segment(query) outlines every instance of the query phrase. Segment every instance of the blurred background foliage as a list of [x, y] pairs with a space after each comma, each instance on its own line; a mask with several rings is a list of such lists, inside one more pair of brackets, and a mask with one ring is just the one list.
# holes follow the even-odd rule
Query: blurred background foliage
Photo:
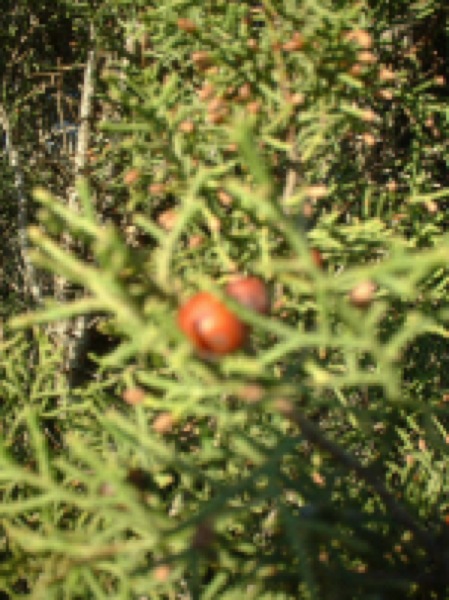
[[[0, 487], [0, 589], [6, 599], [238, 599], [446, 599], [448, 584], [448, 361], [447, 110], [447, 7], [442, 1], [402, 2], [330, 0], [194, 1], [104, 0], [96, 2], [7, 2], [0, 17], [3, 145], [1, 158], [2, 292]], [[177, 327], [176, 308], [195, 291], [208, 290], [223, 298], [222, 288], [235, 273], [255, 273], [271, 287], [271, 315], [256, 315], [224, 297], [231, 310], [253, 327], [250, 343], [236, 354], [208, 361], [197, 355]]]

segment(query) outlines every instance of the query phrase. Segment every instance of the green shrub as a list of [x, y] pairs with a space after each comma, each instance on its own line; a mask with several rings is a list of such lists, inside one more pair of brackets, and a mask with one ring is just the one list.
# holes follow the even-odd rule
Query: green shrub
[[[446, 86], [439, 61], [429, 61], [432, 45], [426, 27], [440, 19], [445, 5], [435, 2], [410, 4], [292, 1], [239, 2], [170, 0], [160, 3], [116, 2], [112, 3], [110, 32], [100, 21], [98, 39], [111, 48], [120, 38], [119, 25], [126, 23], [127, 54], [109, 62], [98, 85], [103, 117], [96, 125], [91, 173], [78, 183], [79, 210], [68, 209], [64, 200], [38, 188], [34, 196], [41, 205], [41, 226], [31, 229], [35, 263], [74, 284], [73, 298], [14, 318], [12, 327], [32, 326], [87, 314], [114, 349], [91, 360], [93, 367], [72, 387], [68, 386], [49, 339], [38, 332], [27, 346], [19, 337], [6, 342], [3, 361], [4, 433], [0, 455], [4, 544], [0, 581], [11, 598], [239, 598], [272, 599], [444, 598], [447, 586], [446, 552], [449, 481], [446, 474], [447, 416], [447, 265], [449, 244], [446, 232]], [[218, 359], [200, 356], [180, 330], [176, 312], [184, 300], [199, 290], [213, 293], [252, 328], [250, 342], [237, 352]], [[245, 309], [224, 295], [225, 284], [237, 273], [252, 273], [266, 281], [272, 293], [272, 311], [266, 316]], [[432, 48], [443, 59], [444, 30]], [[319, 250], [325, 265], [318, 265], [313, 250]]]

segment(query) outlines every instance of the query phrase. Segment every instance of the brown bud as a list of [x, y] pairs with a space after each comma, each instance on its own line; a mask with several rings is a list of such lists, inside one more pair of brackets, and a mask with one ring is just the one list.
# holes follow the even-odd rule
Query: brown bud
[[160, 196], [164, 194], [166, 190], [166, 188], [165, 184], [161, 183], [153, 183], [148, 187], [148, 191], [153, 195], [158, 196]]
[[394, 192], [396, 191], [398, 187], [398, 183], [394, 180], [391, 180], [386, 183], [386, 187], [389, 192]]
[[420, 438], [418, 441], [418, 449], [422, 452], [426, 451], [427, 447], [426, 441], [424, 439]]
[[415, 462], [415, 458], [412, 455], [408, 454], [405, 457], [406, 466], [411, 467], [413, 466]]
[[429, 200], [425, 202], [425, 204], [426, 210], [431, 214], [436, 214], [438, 211], [438, 204], [433, 200]]
[[174, 227], [178, 216], [176, 210], [172, 209], [168, 209], [160, 214], [157, 219], [157, 221], [161, 227], [167, 231], [171, 231]]
[[288, 52], [292, 52], [301, 50], [304, 46], [304, 41], [303, 37], [299, 32], [295, 32], [290, 40], [283, 44], [283, 49]]
[[258, 48], [258, 44], [257, 40], [253, 38], [249, 38], [247, 42], [248, 49], [249, 48], [253, 50], [257, 50]]
[[132, 168], [126, 172], [123, 179], [125, 184], [130, 186], [131, 185], [138, 181], [140, 177], [140, 171], [136, 168]]
[[108, 482], [103, 482], [100, 486], [98, 491], [101, 496], [108, 497], [112, 497], [116, 495], [116, 490], [114, 486]]
[[260, 385], [254, 384], [247, 384], [239, 391], [238, 396], [243, 400], [251, 404], [260, 402], [264, 395], [264, 389]]
[[189, 120], [187, 120], [180, 123], [179, 128], [180, 131], [187, 134], [191, 134], [195, 130], [195, 126], [193, 122]]
[[321, 269], [324, 265], [324, 261], [323, 257], [321, 253], [318, 249], [312, 247], [311, 252], [311, 256], [312, 260], [316, 267]]
[[249, 83], [245, 83], [239, 88], [238, 93], [238, 97], [239, 101], [248, 101], [251, 96], [251, 87]]
[[221, 97], [215, 97], [215, 98], [211, 100], [208, 104], [208, 105], [207, 109], [209, 113], [215, 113], [223, 110], [226, 106], [226, 101]]
[[361, 119], [366, 122], [371, 123], [378, 120], [379, 116], [371, 109], [369, 108], [362, 110]]
[[229, 206], [233, 203], [233, 199], [231, 195], [229, 195], [226, 191], [222, 190], [218, 190], [217, 196], [220, 202], [223, 206]]
[[256, 115], [260, 112], [261, 108], [261, 104], [260, 101], [256, 101], [248, 103], [246, 107], [248, 112], [251, 114]]
[[185, 32], [190, 34], [194, 33], [198, 30], [198, 26], [191, 20], [187, 18], [179, 18], [177, 22], [177, 24], [178, 28]]
[[376, 284], [369, 280], [367, 280], [356, 285], [351, 291], [349, 295], [350, 302], [355, 306], [359, 308], [364, 308], [368, 307], [371, 303], [376, 292], [377, 288]]
[[365, 145], [370, 147], [375, 146], [377, 142], [375, 137], [372, 133], [368, 132], [366, 132], [362, 134], [362, 138], [363, 142]]
[[315, 471], [314, 471], [311, 476], [312, 480], [317, 486], [322, 487], [324, 486], [326, 482], [325, 479], [319, 472]]
[[396, 78], [396, 74], [390, 69], [386, 67], [381, 67], [379, 71], [379, 80], [383, 82], [387, 82], [394, 81]]
[[169, 432], [173, 427], [175, 420], [172, 414], [168, 412], [163, 412], [157, 416], [154, 420], [152, 424], [153, 430], [158, 433], [163, 434]]
[[381, 99], [388, 101], [391, 101], [393, 98], [393, 93], [391, 90], [383, 89], [384, 90], [379, 90], [378, 95]]
[[305, 101], [305, 97], [304, 94], [300, 93], [297, 93], [293, 94], [289, 94], [287, 99], [292, 105], [297, 106], [303, 105]]
[[122, 395], [123, 400], [127, 403], [131, 405], [137, 405], [141, 404], [144, 400], [146, 395], [144, 389], [137, 387], [133, 387], [135, 388], [130, 388], [124, 391]]
[[169, 565], [165, 564], [160, 564], [162, 565], [159, 565], [153, 569], [153, 576], [155, 580], [162, 583], [166, 582], [169, 578], [171, 573], [171, 569]]
[[363, 29], [355, 30], [349, 32], [344, 36], [347, 41], [353, 42], [362, 48], [369, 49], [372, 47], [373, 43], [372, 37], [367, 31]]
[[377, 58], [372, 52], [368, 51], [362, 51], [357, 54], [357, 59], [359, 63], [364, 64], [373, 64], [377, 62]]
[[224, 109], [209, 113], [207, 118], [208, 122], [214, 125], [217, 125], [222, 123], [225, 122], [229, 114], [229, 111], [225, 108]]
[[202, 87], [198, 92], [198, 96], [202, 101], [206, 101], [213, 97], [215, 92], [215, 89], [212, 83], [209, 82], [205, 82]]
[[204, 236], [200, 235], [201, 234], [192, 235], [189, 239], [188, 245], [190, 249], [195, 249], [201, 246], [204, 242]]
[[350, 68], [349, 72], [353, 77], [357, 77], [362, 73], [363, 69], [362, 65], [360, 63], [356, 63]]
[[312, 203], [310, 202], [305, 202], [303, 205], [302, 211], [304, 216], [307, 218], [311, 218], [312, 217], [314, 213], [314, 209]]
[[196, 67], [200, 70], [204, 70], [212, 66], [213, 62], [212, 57], [208, 51], [197, 51], [192, 53], [191, 57], [192, 61]]

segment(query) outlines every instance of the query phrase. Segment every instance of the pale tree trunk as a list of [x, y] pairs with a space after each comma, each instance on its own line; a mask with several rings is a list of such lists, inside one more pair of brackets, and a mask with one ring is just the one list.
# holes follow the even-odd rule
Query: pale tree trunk
[[[75, 152], [73, 169], [74, 185], [68, 190], [67, 199], [67, 207], [72, 211], [76, 212], [80, 210], [79, 201], [76, 190], [76, 183], [86, 170], [90, 133], [90, 123], [92, 112], [95, 88], [96, 50], [90, 49], [84, 70], [81, 99], [79, 113], [79, 123], [77, 143]], [[88, 318], [83, 315], [72, 320], [59, 322], [54, 330], [55, 342], [61, 348], [63, 355], [63, 369], [70, 387], [75, 386], [80, 365], [83, 361], [89, 335], [88, 326]], [[55, 277], [55, 298], [61, 302], [69, 299], [74, 293], [70, 284], [63, 277]], [[70, 234], [65, 233], [61, 242], [65, 249], [71, 250], [74, 246], [74, 241]]]
[[28, 237], [27, 230], [29, 225], [28, 220], [29, 199], [26, 191], [24, 174], [21, 163], [19, 153], [14, 144], [10, 119], [4, 106], [0, 104], [0, 122], [5, 134], [5, 149], [9, 164], [14, 176], [14, 184], [17, 200], [17, 221], [18, 243], [21, 266], [23, 270], [23, 277], [25, 292], [31, 298], [34, 303], [38, 304], [41, 299], [41, 291], [36, 271], [28, 255]]

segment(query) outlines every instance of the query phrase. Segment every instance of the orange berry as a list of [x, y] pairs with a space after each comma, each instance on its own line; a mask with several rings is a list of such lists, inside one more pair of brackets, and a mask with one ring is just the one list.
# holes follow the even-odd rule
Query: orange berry
[[255, 276], [237, 276], [228, 283], [226, 287], [227, 294], [235, 300], [244, 306], [261, 314], [268, 314], [270, 306], [270, 296], [266, 285], [262, 280]]
[[246, 341], [248, 329], [238, 317], [233, 313], [218, 299], [208, 292], [199, 292], [182, 305], [178, 312], [178, 324], [180, 328], [198, 351], [218, 356], [222, 356], [233, 352], [241, 348]]

